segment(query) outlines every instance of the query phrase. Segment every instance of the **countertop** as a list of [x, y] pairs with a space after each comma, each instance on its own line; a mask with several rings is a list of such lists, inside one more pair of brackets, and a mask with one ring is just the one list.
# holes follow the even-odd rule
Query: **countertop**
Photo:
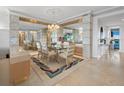
[[25, 60], [30, 60], [30, 56], [29, 53], [25, 52], [27, 51], [21, 51], [23, 52], [19, 52], [10, 56], [10, 64], [21, 62], [23, 62]]

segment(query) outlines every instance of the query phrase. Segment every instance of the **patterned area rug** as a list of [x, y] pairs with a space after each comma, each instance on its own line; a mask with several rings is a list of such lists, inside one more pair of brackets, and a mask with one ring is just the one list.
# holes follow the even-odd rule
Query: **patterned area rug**
[[82, 59], [74, 59], [76, 60], [72, 62], [68, 65], [65, 65], [61, 67], [54, 70], [53, 70], [49, 67], [43, 63], [38, 59], [34, 57], [32, 57], [33, 62], [37, 64], [40, 68], [41, 70], [45, 71], [46, 74], [51, 78], [55, 77], [56, 76], [66, 70], [67, 70], [73, 66], [77, 64], [79, 64], [77, 63], [82, 61]]

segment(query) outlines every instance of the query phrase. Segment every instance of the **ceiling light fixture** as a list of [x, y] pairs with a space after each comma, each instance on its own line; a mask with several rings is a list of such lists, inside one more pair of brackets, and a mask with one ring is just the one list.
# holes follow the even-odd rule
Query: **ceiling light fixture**
[[58, 8], [52, 8], [54, 9], [49, 9], [47, 10], [47, 14], [51, 17], [53, 18], [51, 19], [55, 19], [54, 20], [53, 24], [49, 24], [48, 26], [48, 30], [51, 31], [57, 31], [60, 27], [56, 22], [57, 17], [59, 17], [60, 11]]
[[48, 25], [48, 30], [51, 31], [56, 31], [61, 27], [59, 25], [55, 24], [52, 24]]

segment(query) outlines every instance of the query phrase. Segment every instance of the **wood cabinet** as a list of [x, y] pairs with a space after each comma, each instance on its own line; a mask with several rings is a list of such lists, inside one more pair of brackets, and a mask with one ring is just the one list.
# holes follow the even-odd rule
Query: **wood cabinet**
[[10, 75], [9, 70], [9, 59], [3, 59], [1, 60], [0, 61], [0, 86], [3, 85], [9, 85], [9, 73]]
[[26, 60], [24, 56], [22, 61], [22, 58], [20, 61], [19, 59], [21, 58], [12, 59], [12, 61], [19, 61], [11, 64], [10, 65], [10, 81], [12, 85], [18, 84], [19, 83], [29, 78], [30, 72], [30, 62], [31, 62], [30, 58], [26, 58]]
[[75, 46], [74, 55], [75, 58], [78, 58], [83, 59], [83, 48], [80, 46]]

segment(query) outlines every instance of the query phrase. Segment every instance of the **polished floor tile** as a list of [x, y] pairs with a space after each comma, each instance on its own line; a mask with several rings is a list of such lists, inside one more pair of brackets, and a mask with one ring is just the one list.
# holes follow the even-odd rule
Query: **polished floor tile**
[[[88, 61], [84, 61], [82, 62], [78, 65], [74, 67], [52, 79], [48, 78], [49, 77], [34, 64], [32, 64], [32, 69], [30, 78], [26, 81], [18, 85], [48, 85], [65, 86], [80, 86], [84, 85], [88, 86], [90, 85], [94, 86], [95, 85], [99, 86], [112, 85], [124, 85], [124, 54], [117, 51], [112, 51], [104, 54], [101, 58], [97, 59], [92, 59]], [[51, 61], [51, 63], [48, 65], [52, 64], [51, 66], [54, 66]], [[58, 62], [57, 64], [54, 65], [56, 66], [58, 66]]]
[[69, 85], [99, 85], [97, 86], [104, 85], [124, 85], [124, 72], [123, 74], [124, 70], [124, 57], [122, 57], [124, 54], [121, 54], [117, 51], [112, 51], [109, 53], [107, 53], [99, 59], [98, 60], [96, 59], [93, 60], [93, 59], [87, 62], [88, 63], [83, 63], [83, 65], [77, 70], [63, 79], [64, 80], [59, 81], [56, 85], [64, 85], [62, 86], [66, 85], [68, 86]]

